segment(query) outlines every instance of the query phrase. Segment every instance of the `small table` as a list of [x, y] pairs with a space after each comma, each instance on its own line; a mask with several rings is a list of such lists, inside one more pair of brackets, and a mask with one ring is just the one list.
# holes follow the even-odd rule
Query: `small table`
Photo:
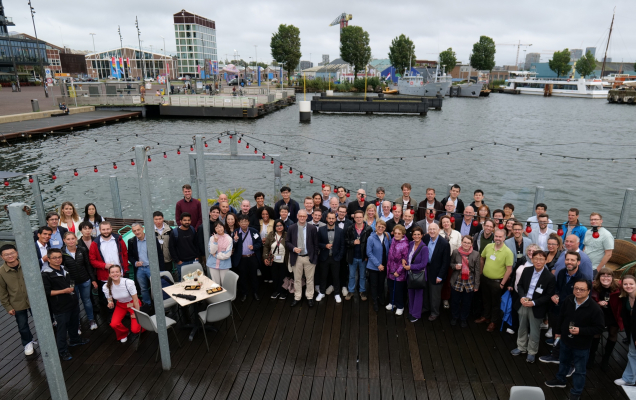
[[[206, 291], [214, 282], [204, 274], [198, 277], [198, 282], [201, 283], [201, 289], [195, 290], [185, 290], [183, 282], [163, 288], [163, 291], [169, 295], [182, 307], [194, 306], [194, 304], [220, 294], [226, 292], [225, 288], [209, 295]], [[193, 320], [191, 325], [185, 325], [185, 327], [192, 330], [188, 339], [192, 341], [199, 327]], [[196, 296], [196, 300], [189, 300], [175, 296], [175, 294], [183, 294]], [[197, 283], [194, 281], [189, 281], [188, 285]], [[191, 321], [195, 318], [191, 314]]]

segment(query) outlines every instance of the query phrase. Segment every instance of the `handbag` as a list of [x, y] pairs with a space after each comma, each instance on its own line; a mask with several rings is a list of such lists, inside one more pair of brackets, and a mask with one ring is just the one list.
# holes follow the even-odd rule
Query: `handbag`
[[[424, 270], [416, 272], [409, 270], [407, 274], [407, 289], [421, 289], [425, 288], [426, 284], [426, 271]], [[415, 252], [412, 259], [415, 259], [424, 245], [423, 243]]]

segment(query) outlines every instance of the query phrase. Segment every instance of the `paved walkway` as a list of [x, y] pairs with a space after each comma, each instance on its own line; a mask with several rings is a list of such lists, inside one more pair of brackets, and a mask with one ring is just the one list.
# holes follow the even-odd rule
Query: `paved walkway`
[[40, 110], [43, 111], [58, 109], [58, 106], [55, 102], [54, 97], [60, 96], [60, 87], [49, 88], [49, 98], [45, 98], [43, 87], [30, 86], [22, 87], [22, 92], [12, 92], [11, 87], [3, 87], [0, 91], [0, 115], [11, 115], [32, 112], [31, 99], [38, 99]]

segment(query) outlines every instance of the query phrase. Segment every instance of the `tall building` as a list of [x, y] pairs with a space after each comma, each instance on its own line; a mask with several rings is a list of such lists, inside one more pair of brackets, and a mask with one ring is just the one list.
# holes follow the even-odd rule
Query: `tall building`
[[322, 57], [322, 62], [317, 65], [322, 66], [324, 66], [329, 64], [330, 62], [330, 58], [329, 54], [323, 54]]
[[313, 66], [313, 62], [307, 61], [300, 61], [299, 68], [301, 71], [306, 69], [308, 68], [312, 68]]
[[587, 52], [590, 52], [595, 59], [596, 57], [596, 47], [587, 47], [585, 50], [585, 54], [587, 54]]
[[184, 10], [173, 14], [176, 46], [178, 62], [178, 75], [183, 76], [187, 75], [194, 76], [200, 76], [200, 70], [206, 75], [213, 74], [211, 62], [218, 62], [217, 50], [215, 21], [200, 16]]
[[583, 54], [583, 50], [581, 49], [571, 49], [570, 52], [570, 57], [571, 61], [575, 61], [581, 58]]
[[527, 53], [523, 67], [524, 70], [529, 71], [532, 63], [536, 63], [540, 62], [540, 53]]

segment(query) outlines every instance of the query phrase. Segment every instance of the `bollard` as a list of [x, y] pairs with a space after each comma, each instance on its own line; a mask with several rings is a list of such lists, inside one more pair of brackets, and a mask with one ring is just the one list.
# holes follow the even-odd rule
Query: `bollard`
[[309, 101], [300, 101], [298, 102], [299, 106], [300, 118], [300, 122], [310, 122], [311, 120], [311, 102]]
[[332, 96], [334, 95], [334, 91], [332, 90], [326, 90], [326, 96]]
[[37, 99], [33, 99], [31, 100], [32, 110], [34, 112], [40, 112], [40, 109], [39, 104]]

